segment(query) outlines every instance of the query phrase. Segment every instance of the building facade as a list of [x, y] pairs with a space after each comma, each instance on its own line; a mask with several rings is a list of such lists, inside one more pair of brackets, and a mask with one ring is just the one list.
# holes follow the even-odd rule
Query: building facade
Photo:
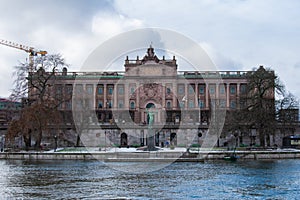
[[0, 98], [0, 124], [1, 130], [6, 130], [8, 125], [10, 121], [19, 117], [19, 113], [22, 107], [22, 105], [20, 102], [12, 101], [8, 99], [2, 98]]
[[[178, 71], [177, 61], [174, 55], [173, 59], [158, 58], [155, 54], [154, 49], [150, 46], [142, 59], [137, 58], [133, 60], [126, 57], [123, 71], [119, 72], [108, 71], [104, 72], [68, 72], [65, 67], [61, 73], [57, 73], [54, 84], [54, 90], [55, 96], [72, 96], [61, 103], [59, 109], [65, 113], [67, 119], [64, 123], [66, 127], [62, 134], [80, 135], [83, 145], [88, 146], [146, 146], [149, 141], [149, 111], [153, 114], [153, 124], [151, 128], [155, 131], [154, 140], [156, 146], [163, 146], [168, 145], [186, 147], [195, 144], [204, 144], [209, 139], [208, 135], [210, 129], [216, 108], [224, 112], [241, 108], [242, 104], [240, 97], [247, 93], [247, 71]], [[241, 134], [243, 143], [254, 144], [257, 140], [255, 129], [251, 129]], [[218, 139], [213, 139], [208, 146], [225, 145], [229, 133], [221, 133], [216, 134]], [[273, 138], [274, 144], [279, 138]], [[217, 123], [223, 123], [221, 118]]]
[[[207, 148], [215, 146], [224, 146], [231, 142], [241, 145], [259, 145], [259, 135], [254, 127], [232, 132], [227, 131], [225, 119], [228, 112], [240, 109], [245, 105], [244, 97], [247, 93], [248, 82], [247, 75], [253, 71], [179, 71], [175, 55], [172, 59], [158, 58], [155, 54], [154, 49], [150, 46], [143, 58], [130, 59], [126, 57], [123, 71], [74, 72], [70, 72], [65, 68], [61, 71], [54, 74], [46, 85], [51, 85], [47, 95], [58, 102], [58, 109], [63, 115], [62, 126], [58, 129], [53, 128], [52, 133], [43, 139], [45, 143], [53, 141], [53, 135], [57, 136], [60, 145], [78, 145], [78, 137], [81, 141], [80, 145], [104, 147], [115, 146], [125, 147], [132, 146], [148, 146], [152, 144], [156, 146], [171, 146], [186, 147], [197, 145]], [[289, 125], [279, 125], [278, 134], [268, 134], [269, 145], [281, 146], [282, 140]], [[42, 74], [48, 74], [41, 69], [29, 75], [34, 79], [41, 79]], [[37, 97], [36, 88], [32, 87], [28, 92], [29, 102]], [[276, 102], [273, 89], [268, 97], [271, 101]], [[292, 135], [295, 128], [288, 135]], [[234, 141], [231, 139], [234, 134]]]

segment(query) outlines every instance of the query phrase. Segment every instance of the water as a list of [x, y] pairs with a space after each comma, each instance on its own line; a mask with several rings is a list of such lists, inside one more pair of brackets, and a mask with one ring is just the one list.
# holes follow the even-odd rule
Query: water
[[[143, 174], [138, 174], [126, 173], [114, 170], [103, 163], [99, 161], [20, 161], [0, 160], [0, 199], [115, 199], [123, 197], [130, 199], [298, 199], [300, 184], [300, 160], [256, 161], [244, 161], [230, 162], [224, 161], [200, 163], [174, 163], [160, 170]], [[116, 167], [126, 167], [129, 163], [110, 163]]]

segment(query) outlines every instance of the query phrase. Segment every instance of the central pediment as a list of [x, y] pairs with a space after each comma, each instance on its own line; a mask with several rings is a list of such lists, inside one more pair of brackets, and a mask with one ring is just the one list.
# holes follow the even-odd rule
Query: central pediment
[[150, 77], [157, 76], [176, 76], [177, 72], [177, 66], [175, 56], [173, 56], [173, 59], [168, 60], [167, 61], [163, 55], [163, 59], [159, 59], [155, 54], [154, 52], [154, 48], [150, 45], [150, 46], [147, 50], [147, 54], [140, 60], [138, 56], [136, 60], [129, 60], [127, 55], [127, 57], [125, 61], [125, 75], [128, 76], [152, 76]]

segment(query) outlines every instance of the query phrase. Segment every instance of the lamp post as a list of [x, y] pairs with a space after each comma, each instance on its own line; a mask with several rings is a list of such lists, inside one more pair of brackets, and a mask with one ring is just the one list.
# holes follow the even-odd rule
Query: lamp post
[[104, 134], [105, 132], [105, 152], [106, 150], [106, 136], [107, 132], [105, 130]]
[[200, 138], [202, 137], [202, 133], [200, 129], [198, 132], [198, 156], [200, 152]]
[[57, 137], [58, 136], [54, 135], [55, 146], [54, 147], [54, 152], [56, 152], [57, 148]]

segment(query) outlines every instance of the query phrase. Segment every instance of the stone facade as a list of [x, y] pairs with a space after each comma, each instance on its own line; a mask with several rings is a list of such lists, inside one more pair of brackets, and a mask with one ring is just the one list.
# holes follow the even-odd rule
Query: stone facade
[[[70, 119], [65, 127], [69, 129], [74, 128], [72, 113], [77, 128], [81, 129], [81, 138], [84, 145], [89, 146], [146, 146], [149, 140], [148, 116], [149, 108], [154, 114], [154, 123], [152, 127], [155, 131], [155, 146], [161, 146], [170, 145], [186, 147], [198, 143], [202, 144], [208, 140], [212, 140], [211, 145], [222, 145], [227, 141], [229, 133], [222, 134], [220, 139], [216, 140], [211, 130], [209, 134], [212, 112], [216, 106], [222, 110], [240, 109], [240, 95], [245, 94], [247, 85], [246, 71], [177, 71], [177, 61], [175, 55], [171, 60], [159, 59], [155, 54], [154, 49], [150, 46], [142, 59], [131, 60], [126, 57], [124, 66], [125, 70], [121, 72], [67, 72], [66, 68], [62, 73], [58, 73], [55, 82], [54, 92], [61, 94], [73, 94], [73, 98], [64, 102], [59, 109], [69, 114]], [[238, 140], [246, 144], [257, 144], [258, 138], [253, 130], [249, 131], [239, 135]], [[280, 140], [274, 139], [272, 144], [280, 144]], [[83, 125], [79, 125], [83, 118], [88, 119]], [[76, 115], [80, 115], [80, 120], [76, 120]], [[200, 132], [202, 137], [197, 137]]]

